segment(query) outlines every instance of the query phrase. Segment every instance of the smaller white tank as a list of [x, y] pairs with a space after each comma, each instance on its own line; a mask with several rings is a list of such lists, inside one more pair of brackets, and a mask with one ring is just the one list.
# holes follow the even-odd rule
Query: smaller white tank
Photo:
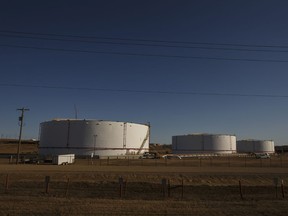
[[250, 139], [252, 140], [238, 140], [236, 146], [238, 154], [239, 153], [273, 153], [275, 152], [274, 141], [270, 140], [254, 140]]
[[214, 154], [231, 154], [236, 152], [236, 136], [234, 135], [216, 134], [190, 134], [186, 135], [182, 135], [174, 136], [172, 138], [172, 152], [176, 154], [196, 154], [194, 153], [201, 154], [205, 153]]

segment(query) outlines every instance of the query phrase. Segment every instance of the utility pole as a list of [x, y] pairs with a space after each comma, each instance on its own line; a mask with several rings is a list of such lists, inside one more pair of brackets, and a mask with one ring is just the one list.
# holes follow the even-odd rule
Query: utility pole
[[25, 111], [29, 111], [29, 109], [23, 107], [23, 108], [18, 109], [16, 110], [21, 111], [21, 116], [19, 117], [20, 125], [20, 130], [18, 143], [17, 154], [17, 158], [16, 163], [17, 165], [19, 163], [20, 155], [21, 138], [22, 136], [22, 130], [24, 118], [24, 113]]

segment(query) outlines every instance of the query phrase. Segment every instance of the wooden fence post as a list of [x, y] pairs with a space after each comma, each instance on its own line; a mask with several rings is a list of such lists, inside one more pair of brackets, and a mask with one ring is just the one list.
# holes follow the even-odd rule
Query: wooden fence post
[[8, 191], [9, 183], [9, 174], [6, 175], [5, 186], [5, 193], [9, 192]]
[[69, 185], [70, 179], [68, 177], [66, 185], [65, 197], [67, 197], [68, 193]]
[[182, 177], [181, 182], [181, 199], [183, 199], [184, 195], [184, 180]]
[[281, 188], [282, 194], [282, 198], [285, 198], [284, 189], [284, 182], [282, 178], [281, 183]]
[[275, 187], [275, 193], [277, 199], [278, 197], [278, 183], [279, 179], [277, 178], [275, 178], [273, 179]]
[[242, 186], [241, 181], [240, 179], [239, 182], [239, 190], [241, 199], [243, 200]]
[[45, 191], [48, 195], [49, 191], [49, 186], [50, 180], [50, 176], [46, 176], [45, 179]]
[[168, 187], [167, 185], [168, 193], [168, 197], [170, 197], [171, 193], [170, 194], [171, 190], [170, 179], [168, 179]]
[[271, 167], [271, 156], [269, 159], [269, 167]]
[[166, 197], [167, 183], [167, 179], [163, 178], [161, 183], [162, 187], [162, 195], [164, 199]]
[[9, 164], [12, 164], [13, 162], [13, 158], [12, 154], [9, 158]]
[[[122, 198], [124, 193], [125, 196], [125, 194], [124, 181], [122, 177], [120, 176], [118, 181], [119, 183], [119, 194], [120, 198]], [[126, 184], [125, 182], [125, 186], [126, 188]]]

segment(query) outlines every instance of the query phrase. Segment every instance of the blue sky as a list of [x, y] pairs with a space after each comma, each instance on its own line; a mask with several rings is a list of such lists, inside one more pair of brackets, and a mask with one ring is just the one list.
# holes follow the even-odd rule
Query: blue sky
[[[288, 40], [287, 15], [288, 1], [257, 0], [249, 1], [180, 0], [96, 1], [20, 1], [14, 0], [0, 4], [0, 69], [1, 73], [0, 84], [0, 136], [17, 138], [19, 132], [17, 108], [26, 107], [31, 110], [25, 113], [25, 125], [23, 133], [25, 138], [38, 138], [39, 123], [56, 118], [75, 118], [75, 105], [78, 111], [78, 118], [97, 119], [143, 123], [151, 122], [151, 142], [164, 143], [171, 143], [171, 136], [190, 133], [214, 133], [235, 134], [238, 139], [273, 139], [276, 145], [288, 144], [288, 96], [287, 80], [288, 76]], [[87, 42], [87, 37], [93, 38], [94, 42]], [[261, 97], [256, 95], [272, 95], [272, 97]], [[220, 97], [209, 93], [224, 94]], [[163, 41], [173, 41], [178, 43], [168, 43]], [[138, 45], [149, 44], [154, 46]], [[234, 44], [229, 46], [222, 44]], [[125, 92], [118, 90], [130, 90]]]

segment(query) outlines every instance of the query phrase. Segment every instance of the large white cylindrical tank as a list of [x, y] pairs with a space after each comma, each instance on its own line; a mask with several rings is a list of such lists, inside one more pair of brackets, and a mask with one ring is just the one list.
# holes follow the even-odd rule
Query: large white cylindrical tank
[[51, 155], [66, 154], [85, 155], [106, 156], [136, 154], [141, 154], [145, 151], [149, 151], [149, 125], [126, 122], [105, 121], [99, 120], [89, 120], [67, 119], [61, 119], [55, 120], [40, 123], [40, 136], [39, 151], [40, 155]]
[[234, 135], [209, 134], [208, 134], [191, 134], [187, 135], [183, 135], [173, 136], [172, 139], [172, 152], [176, 154], [183, 154], [208, 153], [223, 154], [230, 153], [228, 154], [235, 153], [236, 151], [236, 136]]
[[237, 141], [237, 152], [240, 153], [273, 153], [275, 152], [274, 141], [270, 140], [241, 140]]

